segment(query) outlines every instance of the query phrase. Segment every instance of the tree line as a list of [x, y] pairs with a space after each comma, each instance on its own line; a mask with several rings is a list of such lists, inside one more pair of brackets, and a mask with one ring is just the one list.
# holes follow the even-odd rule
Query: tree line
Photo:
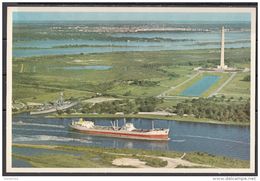
[[224, 122], [228, 121], [241, 122], [249, 122], [250, 120], [250, 100], [233, 103], [232, 102], [226, 103], [228, 102], [223, 99], [223, 101], [218, 102], [213, 99], [209, 98], [200, 98], [198, 99], [186, 100], [186, 101], [182, 103], [178, 103], [175, 108], [174, 112], [181, 116], [185, 114], [189, 115], [193, 115], [197, 118], [207, 118], [216, 120]]
[[158, 98], [152, 97], [146, 97], [144, 98], [129, 99], [110, 101], [93, 104], [85, 104], [80, 106], [80, 111], [83, 113], [99, 113], [99, 114], [103, 113], [114, 114], [117, 112], [122, 112], [126, 114], [141, 112], [150, 112], [155, 111], [157, 104], [162, 103], [163, 100]]

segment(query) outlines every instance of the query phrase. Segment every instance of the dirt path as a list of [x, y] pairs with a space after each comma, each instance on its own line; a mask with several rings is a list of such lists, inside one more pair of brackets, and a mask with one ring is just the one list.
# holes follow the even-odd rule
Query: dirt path
[[[153, 158], [158, 158], [164, 161], [167, 161], [167, 165], [163, 168], [175, 168], [180, 165], [186, 167], [204, 167], [208, 168], [212, 167], [210, 165], [200, 164], [194, 163], [183, 159], [186, 155], [186, 153], [185, 153], [181, 156], [183, 157], [177, 158], [161, 157], [145, 155], [136, 155], [139, 156], [143, 156]], [[135, 158], [128, 158], [124, 157], [122, 158], [117, 158], [114, 160], [112, 162], [113, 165], [122, 166], [129, 166], [139, 168], [152, 168], [152, 167], [145, 164], [146, 162], [140, 160]], [[105, 152], [105, 153], [109, 154], [125, 156], [133, 156], [130, 154], [121, 154]]]
[[123, 100], [118, 98], [104, 97], [96, 97], [98, 98], [93, 98], [84, 100], [83, 102], [96, 104], [97, 103], [105, 102], [117, 100]]
[[188, 161], [184, 160], [181, 158], [177, 158], [161, 157], [156, 157], [162, 159], [163, 161], [167, 161], [168, 163], [166, 167], [164, 168], [175, 168], [180, 165], [182, 166], [189, 167], [208, 167], [208, 168], [212, 166], [203, 164], [198, 164]]
[[112, 161], [113, 166], [114, 165], [119, 166], [130, 166], [138, 168], [153, 168], [151, 167], [145, 164], [147, 163], [143, 161], [138, 160], [140, 159], [130, 158], [118, 158]]

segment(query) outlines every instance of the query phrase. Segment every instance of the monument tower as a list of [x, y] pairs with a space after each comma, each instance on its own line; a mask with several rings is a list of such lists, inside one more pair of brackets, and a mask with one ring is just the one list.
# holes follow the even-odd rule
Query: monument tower
[[225, 40], [224, 34], [224, 30], [225, 32], [224, 25], [221, 30], [221, 50], [220, 65], [219, 64], [218, 69], [224, 70], [227, 69], [227, 65], [225, 65], [224, 60], [224, 40], [225, 42], [224, 38]]

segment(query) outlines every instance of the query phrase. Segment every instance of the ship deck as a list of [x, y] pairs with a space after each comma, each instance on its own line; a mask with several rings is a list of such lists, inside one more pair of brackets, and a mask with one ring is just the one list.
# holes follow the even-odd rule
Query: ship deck
[[71, 125], [72, 127], [73, 128], [79, 131], [81, 131], [88, 134], [100, 136], [116, 137], [121, 138], [135, 139], [154, 140], [169, 140], [168, 135], [168, 129], [159, 128], [157, 129], [136, 129], [129, 131], [125, 130], [124, 128], [120, 127], [118, 129], [111, 126], [102, 126], [96, 125], [91, 128], [87, 128], [79, 125]]
[[[94, 129], [107, 130], [116, 130], [118, 131], [123, 130], [125, 130], [121, 128], [123, 127], [119, 127], [118, 129], [117, 128], [113, 128], [112, 126], [102, 126], [96, 125], [92, 128]], [[153, 131], [161, 131], [166, 129], [161, 128], [159, 129], [153, 129], [155, 130], [147, 129], [136, 129], [132, 130], [132, 132], [136, 132], [141, 133]]]
[[[119, 130], [117, 131], [122, 130], [123, 130], [122, 127], [117, 128], [119, 129], [115, 128], [114, 128], [110, 126], [111, 127], [107, 126], [101, 126], [95, 125], [93, 129], [109, 130]], [[135, 129], [131, 131], [134, 132], [148, 132], [152, 130], [147, 129]]]

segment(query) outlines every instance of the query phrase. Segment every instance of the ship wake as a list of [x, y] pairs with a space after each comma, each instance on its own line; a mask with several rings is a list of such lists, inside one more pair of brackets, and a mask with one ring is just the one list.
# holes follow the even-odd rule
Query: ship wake
[[183, 137], [196, 138], [203, 139], [214, 140], [218, 141], [229, 142], [241, 144], [245, 144], [249, 145], [249, 143], [237, 140], [228, 139], [220, 138], [213, 137], [207, 136], [191, 135], [174, 135], [177, 136]]
[[93, 142], [88, 140], [75, 138], [62, 137], [58, 136], [42, 135], [35, 135], [25, 136], [15, 135], [17, 136], [13, 138], [13, 142], [27, 142], [44, 141], [49, 141], [66, 142], [76, 142], [85, 143], [89, 144]]
[[14, 125], [18, 125], [21, 126], [19, 125], [26, 126], [37, 126], [46, 127], [61, 128], [65, 128], [65, 126], [60, 125], [46, 124], [32, 123], [28, 123], [20, 121], [19, 122], [15, 122], [11, 123]]
[[172, 140], [172, 139], [169, 141], [174, 142], [178, 142], [179, 143], [187, 141], [185, 139], [181, 140]]

